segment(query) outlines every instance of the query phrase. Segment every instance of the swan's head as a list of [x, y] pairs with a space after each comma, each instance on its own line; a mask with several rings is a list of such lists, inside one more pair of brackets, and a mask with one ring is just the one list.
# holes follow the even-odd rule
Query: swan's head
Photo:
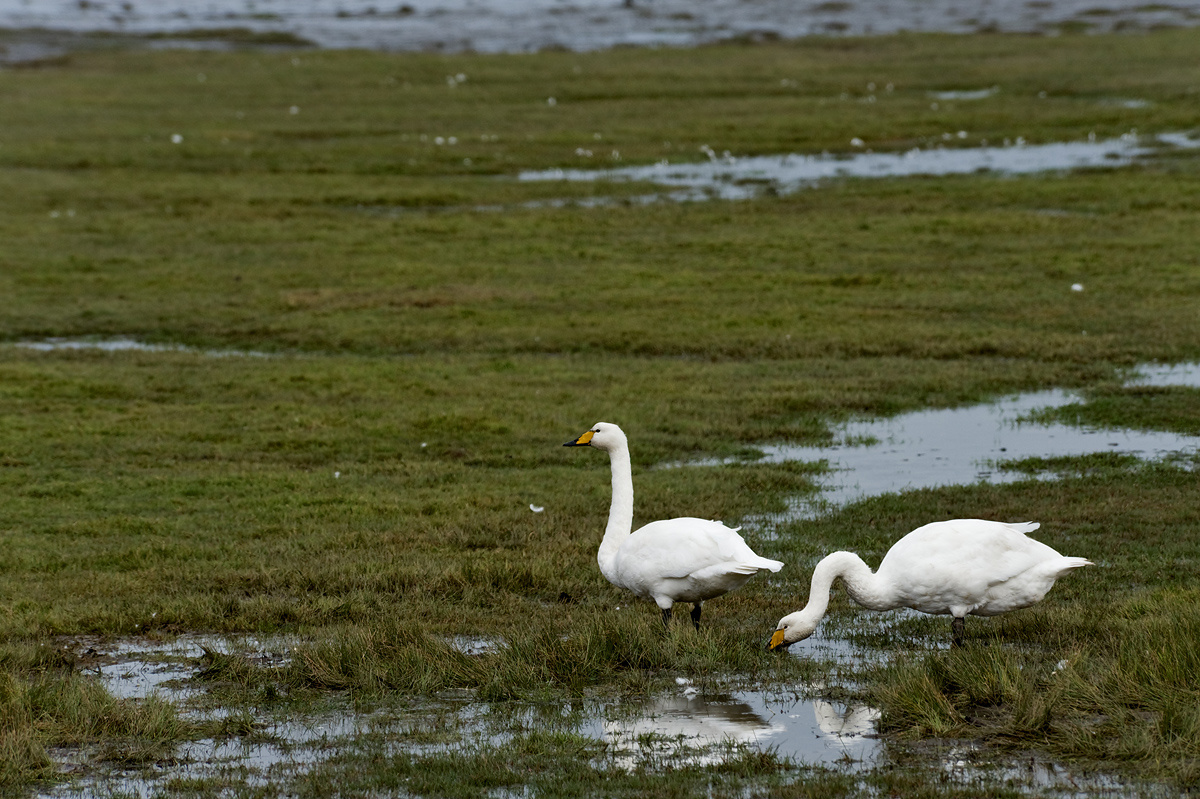
[[807, 614], [802, 610], [783, 617], [778, 623], [777, 627], [768, 644], [768, 650], [776, 650], [785, 648], [792, 644], [811, 636], [819, 624], [820, 617], [814, 618], [811, 614]]
[[604, 422], [600, 422], [574, 440], [566, 442], [563, 446], [591, 446], [601, 450], [610, 451], [621, 446], [627, 445], [627, 439], [622, 430], [615, 424]]

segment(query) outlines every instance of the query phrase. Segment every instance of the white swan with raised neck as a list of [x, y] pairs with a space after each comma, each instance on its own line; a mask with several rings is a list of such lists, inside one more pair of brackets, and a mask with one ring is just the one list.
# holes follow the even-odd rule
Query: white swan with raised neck
[[627, 437], [617, 425], [601, 422], [563, 446], [589, 446], [608, 452], [611, 466], [612, 496], [606, 529], [597, 554], [597, 560], [603, 576], [611, 583], [652, 601], [661, 609], [664, 623], [669, 622], [674, 602], [693, 603], [691, 618], [698, 628], [702, 602], [738, 588], [761, 570], [778, 572], [784, 563], [756, 555], [734, 528], [729, 528], [721, 522], [691, 517], [654, 521], [633, 532], [633, 481]]

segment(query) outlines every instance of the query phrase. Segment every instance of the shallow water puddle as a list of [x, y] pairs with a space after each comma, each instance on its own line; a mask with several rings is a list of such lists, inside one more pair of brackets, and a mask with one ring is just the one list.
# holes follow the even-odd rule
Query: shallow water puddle
[[[167, 796], [184, 781], [217, 781], [229, 792], [257, 789], [279, 794], [327, 760], [369, 753], [373, 758], [397, 755], [421, 756], [496, 748], [533, 731], [570, 732], [605, 744], [592, 763], [599, 769], [637, 770], [716, 765], [747, 750], [769, 751], [796, 763], [862, 773], [888, 765], [887, 749], [875, 733], [880, 712], [870, 706], [820, 698], [820, 686], [799, 686], [795, 692], [742, 690], [711, 695], [680, 677], [677, 690], [645, 700], [577, 699], [562, 705], [474, 702], [464, 693], [423, 700], [385, 700], [366, 710], [339, 696], [316, 712], [289, 711], [284, 719], [258, 713], [254, 734], [246, 738], [208, 739], [180, 744], [170, 759], [139, 769], [91, 765], [86, 751], [61, 749], [51, 753], [73, 780], [42, 790], [42, 797]], [[200, 667], [195, 657], [209, 649], [284, 663], [291, 648], [287, 640], [188, 636], [169, 643], [134, 640], [77, 643], [79, 648], [101, 663], [100, 678], [117, 695], [134, 698], [157, 695], [177, 703], [195, 718], [189, 699], [197, 692], [186, 682]], [[946, 749], [931, 754], [932, 763], [955, 783], [986, 788], [1000, 784], [1045, 795], [1129, 795], [1132, 787], [1106, 776], [1075, 771], [1033, 757], [1001, 762], [986, 759], [987, 751], [970, 742], [951, 742]], [[864, 654], [843, 641], [817, 637], [792, 646], [792, 655], [840, 660]]]
[[181, 683], [195, 674], [197, 661], [208, 652], [242, 656], [259, 665], [283, 666], [290, 660], [294, 640], [281, 637], [196, 635], [180, 637], [168, 643], [139, 639], [101, 640], [83, 640], [79, 645], [83, 650], [84, 669], [96, 673], [109, 692], [116, 697], [140, 699], [164, 692], [174, 701], [196, 692]]
[[950, 747], [939, 757], [942, 773], [953, 783], [978, 786], [982, 795], [989, 795], [988, 788], [999, 784], [1028, 794], [1063, 798], [1094, 799], [1098, 797], [1138, 797], [1142, 799], [1153, 797], [1179, 797], [1180, 793], [1165, 786], [1126, 780], [1119, 777], [1043, 759], [1035, 753], [997, 763], [985, 747], [975, 742], [959, 742]]
[[580, 731], [610, 744], [615, 764], [628, 769], [662, 760], [703, 765], [720, 764], [738, 745], [775, 753], [799, 763], [870, 768], [883, 759], [883, 748], [875, 734], [879, 711], [871, 707], [802, 696], [739, 690], [725, 696], [705, 697], [686, 687], [680, 694], [658, 698], [626, 708], [615, 704], [606, 709], [605, 719], [590, 722]]
[[1183, 363], [1181, 364], [1143, 364], [1138, 366], [1134, 374], [1126, 382], [1127, 386], [1176, 387], [1200, 388], [1200, 363]]
[[160, 344], [148, 343], [125, 337], [111, 338], [65, 338], [53, 337], [35, 341], [20, 341], [7, 343], [6, 346], [43, 352], [78, 351], [95, 351], [112, 353], [123, 352], [172, 352], [198, 354], [210, 357], [273, 357], [268, 353], [249, 350], [229, 350], [201, 349], [178, 344]]
[[[174, 704], [182, 717], [192, 721], [218, 720], [228, 715], [228, 711], [200, 705], [206, 689], [192, 681], [206, 652], [239, 655], [262, 665], [281, 666], [288, 663], [294, 640], [281, 637], [196, 635], [183, 636], [168, 642], [145, 639], [76, 638], [63, 648], [76, 655], [79, 671], [95, 675], [112, 696], [136, 701], [156, 696]], [[264, 776], [283, 763], [315, 763], [307, 748], [315, 740], [323, 740], [323, 726], [342, 723], [340, 715], [336, 720], [322, 720], [300, 727], [305, 733], [291, 733], [284, 742], [268, 727], [263, 734], [269, 740], [249, 742], [239, 739], [185, 741], [174, 750], [170, 763], [153, 764], [143, 769], [114, 767], [100, 770], [89, 768], [89, 750], [64, 747], [49, 752], [63, 773], [73, 775], [76, 781], [58, 784], [38, 794], [47, 797], [113, 795], [147, 796], [164, 794], [167, 780], [233, 773]]]
[[[169, 760], [135, 770], [113, 766], [91, 767], [87, 751], [65, 748], [52, 752], [62, 771], [74, 777], [39, 794], [47, 797], [92, 796], [99, 794], [156, 795], [167, 792], [172, 779], [216, 779], [250, 787], [279, 786], [303, 775], [326, 759], [359, 748], [365, 734], [383, 738], [382, 753], [420, 756], [455, 750], [497, 747], [521, 733], [549, 728], [588, 737], [606, 745], [598, 767], [622, 769], [718, 764], [746, 749], [769, 750], [800, 763], [856, 769], [870, 768], [883, 758], [882, 743], [874, 736], [878, 710], [864, 706], [811, 697], [811, 687], [792, 692], [740, 690], [725, 694], [707, 694], [680, 677], [678, 691], [645, 700], [582, 699], [559, 708], [513, 702], [496, 704], [473, 702], [465, 694], [418, 701], [399, 700], [363, 710], [340, 698], [317, 712], [290, 712], [286, 718], [255, 717], [255, 733], [247, 738], [206, 739], [180, 744]], [[205, 688], [191, 680], [202, 668], [199, 658], [207, 651], [237, 654], [270, 665], [285, 665], [295, 642], [281, 638], [185, 636], [173, 641], [86, 639], [71, 642], [84, 670], [93, 672], [113, 695], [131, 700], [155, 696], [175, 703], [185, 717], [195, 721], [224, 718], [229, 710], [202, 706]], [[486, 654], [496, 645], [481, 639], [455, 639], [455, 645]], [[841, 643], [825, 642], [814, 646], [843, 650]], [[440, 737], [428, 734], [433, 728], [445, 731]]]
[[[839, 443], [829, 447], [776, 445], [761, 447], [767, 462], [802, 461], [827, 461], [831, 470], [818, 481], [821, 493], [817, 499], [798, 498], [784, 514], [753, 518], [752, 523], [769, 524], [796, 518], [812, 518], [824, 512], [870, 496], [926, 488], [982, 482], [1001, 484], [1030, 478], [1026, 473], [1000, 469], [996, 464], [1020, 459], [1077, 456], [1106, 452], [1135, 455], [1144, 460], [1163, 460], [1179, 454], [1194, 454], [1200, 451], [1200, 438], [1165, 432], [1081, 428], [1058, 423], [1044, 424], [1026, 420], [1032, 412], [1082, 402], [1082, 397], [1060, 389], [1010, 396], [990, 404], [971, 407], [919, 411], [890, 418], [853, 421], [838, 429]], [[1185, 364], [1167, 367], [1144, 366], [1128, 385], [1200, 387], [1200, 364]]]
[[[1158, 146], [1143, 145], [1133, 133], [1115, 139], [1047, 144], [918, 149], [902, 153], [865, 152], [848, 156], [818, 155], [793, 155], [746, 157], [718, 156], [709, 149], [709, 162], [674, 164], [662, 162], [653, 165], [603, 169], [558, 169], [521, 172], [517, 178], [522, 181], [611, 182], [644, 182], [674, 188], [665, 194], [634, 198], [630, 202], [725, 200], [748, 200], [770, 193], [785, 195], [833, 178], [882, 178], [959, 175], [983, 172], [1012, 175], [1054, 171], [1125, 166], [1158, 153], [1160, 147], [1200, 148], [1200, 141], [1183, 134], [1163, 134], [1154, 139]], [[965, 138], [965, 132], [958, 132], [950, 138]]]

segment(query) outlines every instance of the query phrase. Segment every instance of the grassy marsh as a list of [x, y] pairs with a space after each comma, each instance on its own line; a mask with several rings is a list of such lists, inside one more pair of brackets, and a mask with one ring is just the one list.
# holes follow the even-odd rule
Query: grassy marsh
[[[1196, 31], [1110, 37], [921, 36], [536, 56], [390, 55], [356, 52], [80, 52], [41, 68], [0, 71], [0, 340], [98, 336], [265, 353], [259, 357], [182, 352], [0, 351], [0, 644], [21, 653], [83, 634], [293, 633], [306, 641], [288, 667], [270, 669], [229, 658], [204, 662], [204, 678], [232, 708], [287, 707], [331, 690], [360, 695], [472, 690], [481, 698], [554, 701], [588, 692], [653, 693], [674, 677], [803, 685], [823, 677], [820, 665], [760, 651], [777, 618], [801, 605], [811, 564], [833, 548], [853, 548], [874, 564], [899, 535], [931, 519], [970, 516], [1042, 521], [1041, 541], [1098, 564], [1061, 582], [1041, 607], [968, 625], [969, 647], [943, 652], [946, 620], [867, 615], [837, 596], [827, 626], [870, 647], [918, 650], [885, 666], [865, 664], [844, 687], [880, 705], [889, 741], [980, 739], [999, 751], [1028, 748], [1180, 788], [1197, 782], [1195, 709], [1197, 525], [1194, 470], [1092, 458], [1053, 463], [1063, 480], [939, 489], [873, 498], [816, 521], [746, 532], [755, 548], [789, 566], [707, 606], [704, 631], [658, 630], [654, 608], [630, 602], [600, 578], [593, 557], [610, 497], [606, 459], [558, 446], [601, 417], [631, 433], [639, 522], [679, 514], [738, 520], [784, 509], [787, 498], [809, 492], [820, 465], [755, 463], [754, 444], [828, 442], [831, 425], [852, 416], [978, 402], [1005, 392], [1054, 386], [1097, 388], [1071, 420], [1196, 433], [1195, 390], [1112, 390], [1118, 370], [1141, 361], [1200, 360], [1200, 243], [1193, 231], [1200, 195], [1195, 151], [1119, 170], [1004, 178], [993, 175], [839, 182], [779, 199], [634, 207], [518, 207], [548, 197], [587, 198], [597, 187], [515, 182], [519, 169], [704, 156], [701, 145], [742, 154], [849, 150], [855, 136], [882, 150], [924, 146], [964, 129], [968, 141], [1051, 141], [1192, 129], [1197, 115]], [[913, 795], [971, 795], [971, 789], [908, 770], [848, 776], [745, 750], [718, 767], [657, 767], [617, 778], [593, 766], [594, 743], [564, 734], [531, 734], [475, 752], [394, 755], [368, 736], [288, 787], [301, 795], [398, 790], [439, 796], [526, 785], [548, 795], [640, 794], [849, 795], [864, 787]], [[16, 753], [0, 777], [6, 790], [50, 777], [46, 746], [100, 741], [93, 764], [154, 760], [171, 741], [206, 735], [161, 706], [105, 699], [66, 664], [16, 655], [2, 658], [0, 750]], [[37, 710], [44, 694], [86, 696], [109, 725]], [[467, 657], [444, 643], [453, 634], [504, 641], [497, 653]], [[985, 100], [931, 102], [930, 91], [1000, 87]], [[656, 465], [709, 456], [743, 458], [726, 467], [665, 469]], [[202, 796], [223, 786], [177, 786]], [[249, 735], [250, 719], [224, 734]]]

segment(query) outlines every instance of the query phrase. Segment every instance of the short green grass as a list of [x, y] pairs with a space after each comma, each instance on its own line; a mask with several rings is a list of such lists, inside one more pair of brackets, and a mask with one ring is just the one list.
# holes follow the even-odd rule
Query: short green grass
[[1130, 428], [1170, 431], [1193, 437], [1200, 433], [1200, 391], [1190, 387], [1146, 387], [1137, 386], [1093, 392], [1085, 403], [1068, 405], [1039, 415], [1040, 419], [1061, 421], [1073, 425], [1097, 428]]
[[[803, 685], [819, 667], [760, 649], [778, 617], [802, 605], [811, 564], [833, 548], [853, 548], [873, 564], [903, 532], [938, 517], [971, 516], [1042, 521], [1041, 540], [1098, 564], [1064, 579], [1040, 608], [968, 625], [968, 647], [941, 652], [948, 622], [864, 614], [838, 596], [826, 625], [872, 648], [922, 650], [857, 673], [853, 689], [881, 706], [894, 745], [941, 736], [981, 739], [997, 750], [1028, 748], [1180, 787], [1196, 781], [1195, 612], [1197, 516], [1193, 470], [1099, 458], [1013, 465], [1064, 479], [924, 491], [867, 500], [822, 520], [784, 524], [773, 538], [747, 527], [752, 545], [788, 566], [706, 606], [703, 631], [659, 630], [653, 606], [635, 604], [601, 579], [593, 559], [610, 499], [606, 458], [559, 445], [601, 418], [622, 424], [632, 441], [639, 522], [680, 514], [740, 521], [810, 492], [819, 466], [757, 463], [754, 444], [829, 441], [831, 425], [852, 416], [978, 402], [1005, 392], [1051, 386], [1092, 387], [1089, 403], [1056, 413], [1067, 422], [1196, 432], [1195, 390], [1115, 389], [1119, 372], [1138, 362], [1200, 359], [1200, 240], [1194, 234], [1200, 183], [1194, 152], [1122, 169], [1014, 178], [987, 175], [835, 183], [819, 189], [743, 203], [536, 207], [530, 201], [640, 192], [647, 187], [516, 182], [519, 169], [703, 158], [701, 145], [738, 154], [849, 151], [856, 136], [878, 150], [1023, 138], [1031, 143], [1194, 129], [1200, 34], [1189, 30], [1117, 37], [915, 36], [539, 56], [393, 55], [353, 52], [83, 51], [45, 67], [0, 71], [0, 340], [124, 336], [218, 352], [0, 351], [0, 640], [3, 658], [0, 735], [6, 789], [51, 777], [45, 747], [86, 742], [96, 764], [147, 761], [172, 741], [205, 734], [162, 706], [105, 699], [64, 661], [29, 655], [81, 634], [166, 636], [198, 632], [294, 632], [304, 643], [285, 670], [210, 655], [200, 675], [238, 712], [222, 734], [248, 735], [256, 712], [336, 691], [359, 695], [465, 689], [484, 699], [551, 701], [589, 691], [649, 693], [680, 672], [704, 680]], [[289, 789], [308, 797], [357, 790], [438, 795], [526, 786], [545, 795], [645, 795], [849, 795], [864, 790], [933, 796], [972, 795], [917, 768], [848, 777], [747, 750], [720, 767], [665, 767], [619, 780], [596, 770], [589, 742], [569, 735], [529, 735], [484, 751], [421, 756], [341, 753]], [[504, 642], [496, 653], [467, 658], [446, 646], [444, 635], [477, 635]], [[988, 100], [931, 102], [930, 91], [995, 87]], [[730, 457], [724, 467], [659, 468], [663, 463]], [[175, 786], [202, 796], [223, 786]]]

